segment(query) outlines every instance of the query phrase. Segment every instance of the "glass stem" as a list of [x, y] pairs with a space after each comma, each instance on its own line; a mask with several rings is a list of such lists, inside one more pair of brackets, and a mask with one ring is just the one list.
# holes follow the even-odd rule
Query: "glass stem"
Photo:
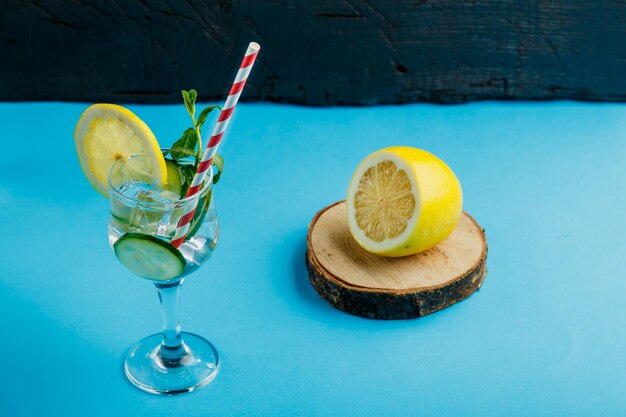
[[188, 353], [182, 339], [179, 317], [180, 295], [183, 279], [174, 283], [164, 284], [155, 284], [158, 292], [162, 310], [163, 325], [162, 340], [159, 352], [159, 356], [163, 366], [168, 367], [175, 367], [181, 365], [181, 361]]

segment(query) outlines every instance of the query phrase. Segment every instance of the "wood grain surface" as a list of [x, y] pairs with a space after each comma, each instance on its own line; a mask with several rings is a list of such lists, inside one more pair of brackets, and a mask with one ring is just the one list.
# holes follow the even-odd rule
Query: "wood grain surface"
[[307, 265], [311, 282], [320, 295], [334, 306], [349, 313], [371, 318], [388, 319], [418, 317], [432, 313], [466, 298], [479, 288], [485, 278], [487, 249], [485, 237], [482, 229], [467, 213], [463, 214], [455, 231], [446, 239], [434, 248], [416, 255], [399, 258], [389, 258], [370, 253], [361, 248], [352, 238], [347, 223], [345, 202], [338, 202], [320, 211], [311, 222], [307, 239]]
[[626, 5], [608, 0], [584, 2], [493, 0], [430, 0], [265, 1], [248, 0], [190, 1], [77, 1], [73, 2], [5, 0], [0, 17], [0, 100], [53, 100], [167, 103], [180, 101], [180, 89], [197, 88], [203, 101], [223, 99], [248, 41], [258, 41], [263, 48], [242, 99], [300, 103], [314, 105], [398, 103], [420, 101], [451, 103], [482, 99], [572, 99], [622, 101], [626, 95]]

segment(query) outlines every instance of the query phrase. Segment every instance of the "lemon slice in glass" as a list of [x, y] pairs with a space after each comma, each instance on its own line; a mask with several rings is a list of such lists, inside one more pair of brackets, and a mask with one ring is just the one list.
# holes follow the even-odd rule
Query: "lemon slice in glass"
[[[134, 178], [141, 179], [147, 182], [161, 186], [167, 182], [167, 172], [164, 158], [154, 134], [142, 120], [129, 110], [121, 106], [101, 103], [92, 105], [83, 112], [76, 126], [74, 135], [77, 152], [83, 172], [93, 187], [106, 198], [109, 194], [107, 177], [113, 164], [118, 161], [124, 162], [124, 168], [119, 173], [128, 173]], [[142, 158], [129, 158], [136, 155], [142, 155]]]
[[426, 151], [409, 147], [389, 147], [371, 154], [361, 162], [354, 174], [348, 187], [347, 198], [348, 224], [353, 237], [367, 251], [378, 254], [395, 257], [414, 254], [432, 248], [448, 236], [456, 228], [462, 209], [462, 191], [459, 181], [449, 167], [437, 157]]

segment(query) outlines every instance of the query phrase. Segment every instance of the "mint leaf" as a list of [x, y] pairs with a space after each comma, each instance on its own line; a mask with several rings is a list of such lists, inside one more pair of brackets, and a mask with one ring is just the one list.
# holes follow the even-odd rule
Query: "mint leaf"
[[184, 132], [180, 139], [177, 140], [172, 146], [170, 152], [171, 157], [175, 160], [179, 160], [196, 154], [195, 150], [197, 141], [197, 136], [194, 128], [187, 128]]
[[189, 97], [189, 93], [185, 90], [181, 90], [181, 92], [183, 99], [186, 110], [187, 108], [188, 113], [191, 113], [192, 105], [191, 101]]
[[200, 127], [205, 123], [208, 116], [210, 112], [217, 108], [221, 110], [221, 106], [215, 105], [210, 105], [202, 110], [198, 118], [196, 123], [196, 127]]
[[222, 156], [216, 153], [212, 161], [212, 165], [216, 168], [217, 168], [217, 172], [214, 172], [213, 180], [213, 184], [217, 184], [223, 172], [224, 168], [224, 160]]
[[[197, 97], [197, 91], [194, 89], [192, 89], [188, 91], [188, 94], [191, 101], [195, 104]], [[194, 113], [195, 115], [195, 110]]]
[[193, 120], [195, 116], [195, 102], [197, 97], [197, 93], [196, 90], [192, 89], [188, 91], [184, 90], [180, 90], [183, 97], [185, 107], [192, 118]]

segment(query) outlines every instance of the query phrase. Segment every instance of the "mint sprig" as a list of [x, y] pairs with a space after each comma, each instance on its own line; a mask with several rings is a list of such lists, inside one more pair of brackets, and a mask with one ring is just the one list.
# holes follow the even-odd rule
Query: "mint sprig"
[[[197, 119], [195, 118], [196, 108], [197, 91], [193, 89], [187, 91], [181, 89], [184, 105], [192, 121], [192, 127], [187, 128], [182, 135], [171, 147], [170, 151], [163, 154], [165, 155], [169, 154], [172, 159], [178, 163], [179, 171], [181, 175], [181, 196], [185, 195], [195, 174], [203, 152], [201, 130], [211, 112], [216, 109], [222, 110], [221, 106], [215, 105], [210, 105], [202, 109]], [[217, 170], [213, 177], [213, 183], [216, 184], [219, 180], [224, 168], [224, 159], [218, 154], [216, 154], [212, 164]], [[193, 165], [181, 164], [180, 161], [193, 156], [195, 160]]]
[[197, 120], [195, 116], [195, 106], [197, 95], [197, 91], [192, 89], [188, 91], [184, 90], [181, 91], [186, 109], [192, 121], [196, 136], [195, 141], [188, 139], [184, 141], [187, 150], [193, 150], [197, 148], [196, 158], [198, 161], [201, 157], [202, 148], [201, 129], [211, 111], [217, 108], [221, 111], [221, 107], [216, 105], [211, 105], [203, 109], [200, 114]]

